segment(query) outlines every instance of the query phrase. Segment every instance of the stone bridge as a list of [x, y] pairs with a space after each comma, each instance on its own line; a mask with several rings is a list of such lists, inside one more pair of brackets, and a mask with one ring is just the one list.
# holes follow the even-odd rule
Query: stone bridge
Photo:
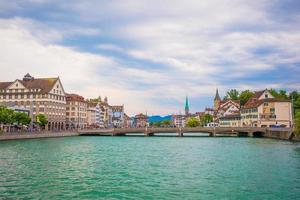
[[246, 136], [251, 137], [255, 136], [260, 137], [270, 137], [274, 136], [274, 138], [279, 137], [283, 137], [279, 139], [288, 139], [292, 133], [292, 129], [273, 129], [269, 128], [251, 127], [229, 127], [231, 128], [215, 127], [216, 128], [211, 127], [179, 128], [160, 128], [147, 127], [143, 128], [126, 128], [104, 129], [82, 130], [79, 131], [79, 135], [83, 135], [116, 136], [122, 136], [130, 134], [140, 134], [146, 136], [152, 136], [156, 133], [159, 133], [160, 135], [174, 133], [178, 136], [184, 136], [184, 133], [192, 133], [188, 135], [193, 135], [193, 133], [206, 133], [210, 136], [227, 135]]

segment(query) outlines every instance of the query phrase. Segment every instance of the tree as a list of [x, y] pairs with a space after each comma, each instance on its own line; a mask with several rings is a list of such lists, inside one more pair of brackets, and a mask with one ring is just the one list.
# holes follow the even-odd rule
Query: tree
[[171, 125], [171, 121], [169, 120], [164, 120], [161, 122], [163, 126], [170, 126]]
[[245, 90], [241, 92], [239, 96], [239, 99], [242, 106], [246, 104], [246, 103], [254, 94], [255, 93], [249, 90]]
[[226, 97], [225, 95], [224, 99], [228, 99], [229, 98], [233, 100], [239, 100], [239, 92], [235, 89], [231, 89], [231, 90], [227, 92]]
[[158, 127], [162, 126], [161, 125], [161, 121], [156, 121], [158, 122], [154, 122], [153, 125], [153, 126]]
[[3, 106], [0, 106], [0, 123], [5, 124], [13, 124], [15, 122], [14, 115], [14, 111]]
[[39, 114], [36, 116], [36, 120], [38, 124], [42, 127], [45, 127], [46, 126], [48, 122], [47, 117], [43, 114]]
[[206, 114], [202, 116], [201, 115], [200, 122], [201, 126], [205, 126], [209, 123], [213, 121], [213, 117], [211, 116], [212, 115]]
[[14, 121], [19, 125], [28, 125], [31, 121], [31, 119], [26, 113], [16, 112], [14, 114]]
[[200, 126], [200, 122], [197, 118], [193, 117], [191, 118], [189, 118], [187, 122], [187, 126], [190, 127], [195, 127]]
[[269, 91], [273, 97], [274, 95], [275, 98], [284, 99], [289, 99], [286, 91], [284, 90], [279, 90], [279, 92], [274, 89], [270, 89]]
[[296, 112], [295, 119], [295, 126], [296, 134], [300, 135], [300, 112], [298, 112], [297, 114]]

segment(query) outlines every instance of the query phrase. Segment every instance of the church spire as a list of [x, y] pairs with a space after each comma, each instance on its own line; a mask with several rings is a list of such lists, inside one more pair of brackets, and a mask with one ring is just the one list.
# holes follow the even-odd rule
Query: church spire
[[185, 106], [185, 115], [188, 115], [189, 113], [189, 103], [188, 98], [186, 95]]
[[216, 94], [214, 99], [216, 102], [216, 100], [220, 101], [221, 99], [219, 95], [218, 88], [216, 90]]
[[218, 87], [216, 90], [216, 94], [214, 100], [214, 108], [216, 111], [219, 107], [221, 99], [218, 91]]

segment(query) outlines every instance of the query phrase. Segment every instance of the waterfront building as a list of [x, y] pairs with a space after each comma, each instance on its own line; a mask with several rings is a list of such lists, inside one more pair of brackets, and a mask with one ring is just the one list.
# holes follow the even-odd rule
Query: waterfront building
[[141, 113], [135, 116], [135, 126], [138, 127], [146, 127], [148, 124], [148, 116]]
[[48, 123], [45, 129], [64, 129], [66, 121], [66, 101], [65, 92], [62, 84], [59, 77], [53, 78], [33, 78], [30, 74], [26, 74], [21, 81], [19, 78], [14, 81], [10, 82], [0, 82], [0, 104], [11, 107], [16, 107], [20, 109], [26, 109], [30, 110], [30, 115], [32, 122], [36, 122], [36, 116], [39, 114], [43, 114], [47, 117]]
[[112, 112], [112, 123], [114, 128], [119, 128], [123, 127], [124, 121], [124, 105], [120, 105], [122, 106], [111, 106]]
[[126, 128], [130, 128], [134, 127], [134, 119], [130, 117], [125, 113], [124, 114], [124, 120], [123, 127]]
[[265, 90], [257, 92], [252, 96], [241, 110], [241, 122], [242, 126], [268, 127], [292, 127], [293, 118], [292, 115], [292, 104], [290, 100], [278, 99], [273, 96], [268, 90]]
[[100, 105], [103, 110], [104, 114], [103, 118], [104, 122], [104, 126], [107, 128], [109, 128], [113, 127], [112, 121], [113, 115], [112, 108], [108, 103], [108, 98], [106, 97], [103, 99], [105, 100], [100, 102]]
[[100, 102], [94, 102], [88, 101], [87, 104], [87, 116], [88, 126], [91, 127], [100, 128], [104, 128], [104, 111], [103, 107], [102, 107]]
[[[221, 99], [219, 95], [218, 89], [217, 88], [216, 93], [214, 100], [214, 111], [213, 118], [215, 123], [219, 123], [221, 118], [223, 119], [221, 120], [232, 120], [232, 119], [237, 117], [238, 114], [239, 116], [240, 110], [240, 101], [238, 100], [234, 100], [230, 99], [222, 100]], [[227, 121], [226, 124], [228, 124]], [[227, 117], [228, 115], [228, 119]]]
[[241, 117], [239, 112], [235, 113], [237, 114], [230, 114], [219, 118], [219, 126], [222, 127], [241, 127]]
[[96, 127], [96, 107], [97, 103], [88, 102], [87, 100], [87, 119], [88, 127]]
[[66, 124], [67, 128], [80, 128], [82, 129], [87, 127], [87, 102], [83, 99], [85, 98], [76, 94], [66, 94]]
[[180, 115], [172, 115], [172, 124], [176, 127], [185, 127], [186, 125], [187, 117], [186, 115], [182, 115], [178, 114]]

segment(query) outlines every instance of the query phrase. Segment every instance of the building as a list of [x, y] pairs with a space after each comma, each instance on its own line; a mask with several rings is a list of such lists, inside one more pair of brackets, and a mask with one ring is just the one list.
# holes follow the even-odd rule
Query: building
[[124, 112], [124, 119], [123, 128], [130, 128], [134, 127], [134, 119], [130, 117], [126, 114]]
[[135, 126], [139, 128], [141, 127], [145, 127], [148, 126], [148, 116], [141, 113], [135, 116]]
[[292, 127], [293, 118], [292, 113], [292, 104], [290, 100], [287, 100], [274, 98], [268, 90], [264, 90], [257, 92], [247, 101], [245, 105], [241, 110], [241, 122], [242, 126], [268, 127]]
[[83, 99], [85, 98], [76, 94], [66, 94], [66, 127], [69, 128], [82, 128], [80, 129], [86, 128], [88, 124], [87, 115], [87, 102]]
[[219, 126], [222, 127], [241, 127], [241, 117], [239, 112], [238, 112], [234, 114], [225, 115], [227, 116], [221, 117], [219, 119]]
[[21, 81], [19, 78], [14, 81], [10, 82], [0, 82], [0, 104], [11, 107], [17, 107], [21, 109], [29, 109], [32, 122], [36, 122], [36, 116], [39, 114], [43, 114], [47, 117], [48, 123], [45, 129], [55, 129], [60, 130], [65, 128], [66, 120], [66, 101], [65, 92], [59, 77], [53, 78], [33, 78], [30, 74], [26, 74]]
[[100, 128], [104, 128], [104, 110], [102, 106], [101, 107], [101, 102], [96, 102], [88, 101], [87, 104], [87, 119], [88, 125], [89, 127]]
[[186, 121], [187, 117], [186, 115], [182, 115], [178, 114], [180, 115], [172, 115], [172, 124], [176, 127], [185, 127], [186, 125]]
[[228, 117], [228, 119], [232, 119], [232, 116], [235, 116], [239, 114], [240, 112], [240, 101], [238, 100], [234, 100], [230, 99], [222, 100], [221, 99], [219, 95], [218, 89], [217, 88], [216, 93], [214, 100], [214, 111], [213, 118], [215, 123], [219, 123], [220, 119], [224, 120], [227, 119], [227, 115]]
[[88, 102], [87, 100], [87, 121], [88, 127], [96, 127], [96, 109], [97, 103]]
[[104, 127], [109, 128], [113, 127], [112, 120], [113, 116], [112, 107], [108, 104], [108, 100], [106, 96], [104, 99], [104, 101], [101, 101], [100, 104], [101, 108], [103, 109], [104, 115], [103, 114]]
[[114, 128], [122, 128], [124, 123], [124, 105], [120, 105], [122, 106], [111, 106], [112, 112], [112, 123]]

